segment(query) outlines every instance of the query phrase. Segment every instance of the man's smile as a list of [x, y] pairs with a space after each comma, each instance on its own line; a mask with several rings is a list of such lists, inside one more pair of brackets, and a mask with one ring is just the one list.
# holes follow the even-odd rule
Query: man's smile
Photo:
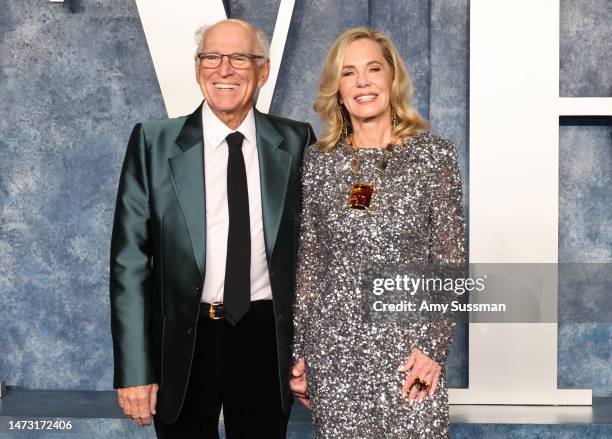
[[218, 83], [216, 82], [212, 84], [216, 89], [221, 90], [234, 90], [240, 86], [240, 84], [236, 83]]

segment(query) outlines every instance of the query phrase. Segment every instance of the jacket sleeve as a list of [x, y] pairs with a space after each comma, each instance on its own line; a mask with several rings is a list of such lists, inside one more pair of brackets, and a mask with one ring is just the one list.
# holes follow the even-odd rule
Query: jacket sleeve
[[136, 124], [130, 137], [121, 172], [116, 202], [111, 244], [110, 265], [110, 288], [111, 324], [114, 358], [114, 388], [128, 387], [152, 383], [154, 379], [150, 355], [149, 333], [152, 247], [151, 242], [149, 196], [149, 182], [146, 161], [146, 141], [142, 124]]
[[[462, 202], [461, 182], [456, 150], [453, 144], [441, 138], [437, 138], [432, 152], [434, 167], [430, 187], [431, 191], [429, 253], [433, 268], [432, 275], [438, 278], [453, 277], [462, 272], [462, 268], [465, 262], [464, 237], [464, 220]], [[417, 347], [439, 364], [444, 364], [446, 360], [454, 334], [455, 324], [453, 312], [434, 316], [429, 323], [420, 326]], [[438, 302], [445, 302], [450, 304], [454, 297], [454, 293], [450, 292], [439, 293]]]

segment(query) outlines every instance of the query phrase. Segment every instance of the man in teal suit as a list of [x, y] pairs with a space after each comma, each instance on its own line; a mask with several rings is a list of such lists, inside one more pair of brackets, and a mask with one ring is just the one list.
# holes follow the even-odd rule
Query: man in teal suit
[[253, 108], [255, 91], [266, 82], [269, 71], [268, 45], [262, 32], [241, 20], [225, 20], [199, 32], [201, 38], [195, 64], [196, 77], [204, 96], [204, 103], [190, 116], [136, 124], [129, 141], [118, 188], [111, 248], [110, 271], [111, 316], [115, 366], [114, 383], [122, 409], [140, 425], [148, 425], [154, 420], [158, 437], [180, 437], [217, 438], [219, 414], [222, 406], [227, 438], [285, 438], [291, 397], [288, 387], [300, 192], [300, 169], [304, 148], [316, 140], [310, 125], [263, 114]]

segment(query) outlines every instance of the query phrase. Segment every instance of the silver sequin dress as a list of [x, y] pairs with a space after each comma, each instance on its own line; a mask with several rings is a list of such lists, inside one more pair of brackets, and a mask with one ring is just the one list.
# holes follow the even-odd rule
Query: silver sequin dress
[[429, 323], [416, 323], [401, 327], [391, 324], [365, 322], [360, 307], [359, 273], [365, 263], [392, 264], [418, 262], [439, 262], [462, 263], [465, 257], [460, 177], [455, 147], [443, 138], [429, 133], [423, 133], [410, 138], [388, 156], [388, 166], [377, 186], [372, 212], [368, 213], [346, 208], [353, 182], [374, 180], [376, 162], [383, 154], [382, 148], [355, 149], [360, 164], [358, 176], [351, 169], [351, 148], [342, 141], [329, 152], [321, 152], [315, 144], [305, 151], [302, 177], [303, 185], [302, 220], [298, 261], [297, 295], [294, 316], [295, 330], [293, 359], [305, 358], [315, 435], [317, 439], [447, 438], [449, 426], [448, 397], [444, 367], [438, 389], [433, 397], [427, 397], [423, 403], [410, 406], [400, 391], [407, 375], [397, 370], [406, 360], [412, 348], [417, 347], [444, 366], [454, 330], [452, 318]]

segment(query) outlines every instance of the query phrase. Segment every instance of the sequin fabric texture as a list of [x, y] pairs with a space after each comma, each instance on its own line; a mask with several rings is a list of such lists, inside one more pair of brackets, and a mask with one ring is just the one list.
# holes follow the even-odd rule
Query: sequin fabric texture
[[[462, 263], [465, 258], [460, 177], [455, 147], [443, 138], [429, 133], [423, 133], [407, 139], [388, 154], [388, 165], [382, 177], [376, 177], [376, 165], [383, 155], [383, 148], [363, 148], [354, 150], [360, 165], [357, 175], [352, 169], [352, 148], [341, 140], [330, 152], [322, 152], [316, 144], [306, 149], [303, 167], [302, 221], [298, 257], [297, 295], [294, 315], [295, 331], [293, 359], [305, 358], [315, 437], [319, 439], [447, 438], [449, 426], [448, 396], [444, 367], [437, 391], [421, 403], [410, 406], [400, 391], [407, 374], [397, 370], [406, 360], [412, 348], [417, 347], [443, 366], [454, 334], [454, 322], [449, 318], [400, 326], [378, 321], [374, 323], [364, 318], [360, 300], [359, 275], [366, 264], [400, 264], [416, 262]], [[365, 212], [347, 208], [353, 183], [377, 181], [371, 211]]]

